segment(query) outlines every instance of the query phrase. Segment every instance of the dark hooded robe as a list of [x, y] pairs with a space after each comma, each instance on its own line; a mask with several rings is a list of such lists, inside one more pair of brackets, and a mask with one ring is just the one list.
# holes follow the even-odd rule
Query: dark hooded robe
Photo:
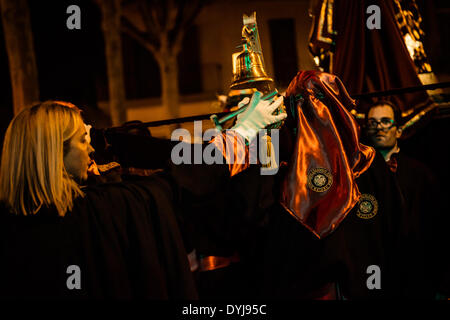
[[437, 179], [436, 175], [424, 164], [408, 156], [402, 151], [391, 156], [390, 169], [397, 182], [405, 202], [408, 222], [408, 253], [410, 267], [404, 270], [411, 278], [415, 277], [415, 281], [410, 283], [407, 289], [417, 297], [424, 298], [434, 298], [437, 293], [448, 295], [449, 290], [448, 279], [449, 268], [445, 256], [448, 233], [445, 229], [449, 221], [444, 199], [445, 179]]
[[[281, 180], [281, 193], [282, 205], [275, 204], [270, 214], [265, 260], [265, 273], [262, 282], [264, 296], [275, 298], [302, 298], [319, 299], [330, 295], [340, 299], [403, 298], [418, 298], [417, 290], [411, 290], [418, 275], [411, 272], [417, 242], [411, 242], [416, 231], [412, 226], [416, 224], [410, 220], [405, 200], [397, 180], [391, 173], [381, 155], [375, 153], [363, 160], [367, 148], [358, 143], [359, 133], [348, 135], [358, 127], [352, 118], [345, 116], [353, 103], [340, 82], [335, 76], [318, 72], [299, 72], [287, 91], [288, 100], [294, 101], [290, 108], [291, 116], [298, 125], [290, 128], [295, 153], [291, 154], [291, 162]], [[352, 195], [352, 190], [356, 190], [355, 200], [347, 208], [343, 207], [340, 193], [347, 197]], [[325, 179], [314, 181], [314, 175], [322, 174], [334, 182], [330, 186]], [[306, 168], [319, 164], [328, 171], [313, 171]], [[341, 181], [342, 169], [347, 173], [350, 167], [349, 180]], [[318, 141], [313, 149], [306, 143], [308, 139]], [[336, 165], [336, 159], [340, 162], [343, 157], [346, 166]], [[325, 230], [321, 237], [317, 230]], [[298, 194], [297, 189], [306, 191]], [[348, 181], [354, 184], [350, 189]]]
[[[239, 252], [241, 234], [245, 234], [245, 226], [241, 214], [246, 201], [245, 197], [238, 196], [235, 187], [240, 184], [232, 183], [229, 174], [227, 165], [221, 164], [194, 164], [194, 145], [181, 142], [128, 134], [116, 131], [101, 132], [96, 130], [93, 138], [97, 151], [103, 150], [102, 141], [106, 140], [110, 150], [110, 155], [106, 157], [108, 161], [115, 160], [124, 168], [134, 168], [141, 170], [163, 168], [173, 183], [179, 209], [176, 216], [178, 223], [187, 252], [195, 252], [195, 257], [198, 262], [198, 267], [194, 274], [200, 298], [208, 299], [229, 297], [248, 296], [241, 289], [248, 286], [242, 282]], [[180, 143], [184, 144], [185, 148], [189, 148], [192, 158], [189, 164], [174, 165], [171, 160], [171, 152], [173, 147]], [[134, 176], [122, 176], [123, 179], [138, 179]], [[255, 166], [251, 171], [260, 169]]]
[[[239, 258], [239, 271], [234, 273], [229, 267], [205, 272], [202, 277], [210, 283], [205, 291], [215, 297], [234, 297], [238, 296], [293, 299], [304, 298], [316, 299], [326, 297], [334, 290], [334, 297], [349, 299], [416, 297], [408, 288], [414, 280], [414, 276], [404, 272], [412, 260], [413, 244], [408, 241], [412, 235], [401, 190], [381, 157], [371, 148], [359, 143], [359, 128], [349, 111], [354, 103], [337, 77], [322, 72], [311, 71], [299, 73], [292, 82], [285, 101], [288, 116], [280, 134], [280, 169], [275, 176], [261, 176], [258, 166], [244, 165], [231, 166], [199, 165], [171, 166], [171, 174], [181, 190], [183, 209], [181, 214], [189, 227], [189, 236], [200, 255], [230, 258], [237, 251]], [[148, 150], [140, 160], [146, 163], [151, 157], [152, 146], [143, 140], [139, 144], [142, 150]], [[380, 271], [381, 287], [372, 279], [374, 267]], [[238, 158], [249, 151], [242, 144]], [[128, 143], [117, 149], [124, 151], [132, 144]]]
[[98, 298], [129, 299], [133, 298], [154, 299], [195, 299], [197, 295], [184, 246], [175, 217], [173, 190], [167, 179], [161, 175], [152, 175], [143, 181], [123, 183], [113, 183], [84, 188], [85, 196], [74, 201], [74, 208], [63, 217], [59, 217], [55, 208], [42, 208], [34, 215], [24, 216], [12, 214], [4, 205], [0, 211], [0, 273], [2, 277], [0, 284], [0, 297], [5, 298], [51, 298], [55, 299], [90, 298]]

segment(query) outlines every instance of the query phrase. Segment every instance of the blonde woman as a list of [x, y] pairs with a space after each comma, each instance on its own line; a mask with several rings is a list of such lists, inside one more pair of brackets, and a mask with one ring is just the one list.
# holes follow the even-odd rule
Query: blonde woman
[[72, 104], [53, 101], [48, 101], [23, 111], [12, 120], [6, 132], [1, 159], [0, 184], [0, 297], [5, 298], [107, 298], [193, 299], [197, 297], [185, 251], [174, 215], [171, 187], [163, 175], [154, 175], [142, 182], [107, 184], [82, 189], [79, 184], [86, 179], [90, 160], [89, 154], [93, 152], [79, 109]]

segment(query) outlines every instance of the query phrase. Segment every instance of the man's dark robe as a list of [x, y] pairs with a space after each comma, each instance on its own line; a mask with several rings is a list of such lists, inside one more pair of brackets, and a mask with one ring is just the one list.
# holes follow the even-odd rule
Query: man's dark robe
[[[162, 176], [155, 175], [138, 182], [107, 184], [84, 188], [85, 197], [75, 199], [74, 208], [63, 217], [59, 217], [54, 208], [43, 208], [34, 215], [20, 216], [12, 214], [2, 205], [0, 213], [0, 273], [2, 277], [0, 284], [0, 296], [4, 298], [135, 298], [158, 299], [193, 299], [197, 297], [185, 250], [175, 217], [173, 191], [167, 180]], [[68, 289], [67, 282], [72, 283], [74, 271], [67, 272], [69, 266], [73, 265], [78, 266], [81, 273], [81, 289]]]
[[397, 170], [393, 174], [397, 181], [406, 205], [407, 215], [409, 223], [409, 241], [411, 251], [409, 255], [411, 257], [410, 266], [406, 271], [417, 279], [409, 287], [410, 292], [416, 292], [417, 297], [433, 298], [435, 293], [450, 294], [449, 287], [449, 267], [446, 257], [446, 247], [448, 243], [448, 233], [447, 229], [449, 223], [448, 212], [445, 208], [444, 191], [445, 181], [437, 179], [434, 173], [424, 164], [407, 156], [404, 152], [400, 152], [396, 155], [397, 161]]
[[[371, 218], [363, 219], [358, 216], [358, 203], [349, 213], [338, 228], [330, 235], [322, 239], [317, 238], [279, 206], [271, 212], [268, 227], [267, 252], [265, 258], [266, 269], [263, 284], [265, 297], [278, 298], [319, 298], [326, 294], [327, 284], [338, 283], [341, 296], [351, 299], [382, 298], [389, 298], [409, 295], [404, 289], [405, 284], [415, 279], [407, 279], [403, 269], [409, 267], [403, 263], [407, 222], [399, 190], [382, 157], [377, 154], [370, 168], [356, 180], [361, 194], [369, 194], [375, 197], [378, 207], [377, 213]], [[381, 271], [381, 289], [368, 290], [366, 282], [371, 274], [366, 272], [369, 265], [377, 265]]]

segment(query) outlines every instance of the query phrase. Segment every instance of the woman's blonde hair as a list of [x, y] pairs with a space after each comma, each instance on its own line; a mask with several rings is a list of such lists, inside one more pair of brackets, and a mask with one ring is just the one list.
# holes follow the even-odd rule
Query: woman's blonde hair
[[15, 214], [34, 214], [43, 206], [55, 206], [60, 216], [64, 216], [67, 211], [72, 209], [74, 198], [84, 195], [78, 185], [69, 175], [64, 166], [64, 156], [68, 151], [71, 139], [83, 123], [79, 109], [70, 103], [57, 101], [46, 101], [21, 112], [12, 120], [6, 132], [2, 152], [0, 175], [0, 200], [6, 203]]

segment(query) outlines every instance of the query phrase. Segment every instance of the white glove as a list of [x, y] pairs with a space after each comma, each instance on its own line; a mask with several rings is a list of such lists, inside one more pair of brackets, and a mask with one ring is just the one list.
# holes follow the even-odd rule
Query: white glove
[[[269, 125], [281, 121], [287, 117], [286, 112], [275, 115], [271, 114], [282, 105], [283, 101], [282, 95], [275, 100], [261, 100], [261, 93], [257, 91], [253, 95], [251, 100], [246, 110], [237, 116], [236, 124], [231, 129], [235, 131], [250, 142], [257, 136], [259, 130], [263, 129]], [[241, 107], [249, 102], [250, 98], [245, 98], [237, 105]]]

